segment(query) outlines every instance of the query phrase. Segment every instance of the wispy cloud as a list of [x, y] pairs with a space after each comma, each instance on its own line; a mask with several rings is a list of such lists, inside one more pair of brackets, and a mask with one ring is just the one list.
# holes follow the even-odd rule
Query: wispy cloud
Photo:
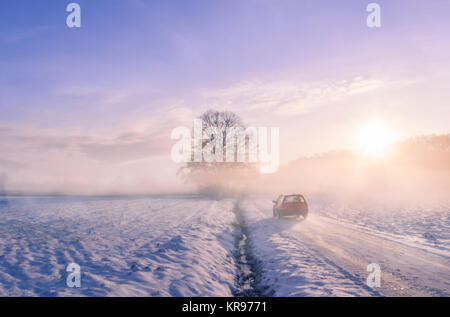
[[12, 30], [9, 31], [1, 35], [0, 36], [0, 40], [1, 38], [2, 42], [9, 43], [17, 42], [29, 39], [53, 29], [54, 29], [54, 26], [46, 25], [42, 25], [44, 26], [39, 26], [27, 28]]
[[279, 115], [301, 115], [306, 113], [317, 107], [338, 101], [348, 96], [366, 93], [386, 86], [388, 82], [378, 79], [357, 77], [352, 79], [335, 81], [325, 80], [308, 82], [288, 81], [271, 81], [271, 82], [259, 80], [241, 82], [224, 89], [208, 92], [202, 94], [206, 101], [213, 107], [237, 109], [245, 109], [249, 111], [255, 110], [275, 113]]
[[173, 163], [170, 157], [170, 150], [174, 141], [170, 137], [171, 130], [181, 123], [186, 110], [182, 108], [175, 108], [167, 112], [170, 114], [166, 117], [161, 116], [146, 126], [129, 126], [127, 130], [122, 129], [118, 134], [108, 136], [102, 135], [65, 134], [60, 130], [43, 130], [19, 128], [8, 126], [0, 127], [0, 145], [2, 152], [0, 163], [0, 174], [5, 180], [2, 184], [6, 190], [15, 190], [37, 192], [86, 193], [106, 193], [110, 192], [135, 193], [162, 192], [166, 189], [176, 190], [179, 181], [176, 177], [177, 165]]

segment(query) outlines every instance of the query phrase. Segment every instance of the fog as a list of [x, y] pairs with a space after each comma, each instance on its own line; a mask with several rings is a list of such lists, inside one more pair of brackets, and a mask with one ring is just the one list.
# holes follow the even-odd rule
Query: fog
[[[28, 136], [9, 135], [6, 130], [2, 135], [4, 154], [0, 163], [0, 194], [58, 194], [81, 195], [116, 195], [197, 193], [220, 199], [224, 197], [250, 195], [264, 195], [276, 198], [279, 194], [301, 193], [308, 197], [328, 197], [338, 201], [360, 201], [368, 203], [408, 204], [425, 203], [449, 204], [450, 166], [449, 136], [432, 136], [415, 138], [395, 144], [387, 157], [372, 159], [347, 150], [298, 159], [280, 167], [276, 173], [263, 175], [257, 172], [259, 166], [251, 165], [237, 168], [232, 164], [222, 163], [220, 167], [203, 169], [202, 173], [187, 174], [182, 164], [175, 164], [170, 157], [170, 145], [163, 146], [162, 136], [132, 135], [108, 141], [95, 139], [48, 137], [39, 139]], [[158, 150], [141, 150], [154, 144], [159, 139]]]
[[249, 174], [245, 175], [237, 171], [224, 172], [218, 177], [205, 175], [199, 183], [203, 185], [198, 187], [202, 193], [206, 192], [216, 196], [235, 196], [252, 194], [269, 196], [275, 198], [281, 194], [299, 193], [311, 198], [329, 198], [335, 201], [408, 206], [419, 204], [439, 204], [446, 205], [450, 204], [450, 165], [449, 136], [430, 136], [416, 138], [394, 144], [386, 157], [374, 159], [348, 150], [328, 153], [307, 158], [302, 158], [280, 167], [277, 173], [262, 175]]
[[5, 192], [6, 175], [7, 174], [1, 173], [0, 174], [0, 195], [4, 194]]
[[275, 195], [283, 193], [301, 193], [307, 196], [330, 198], [337, 201], [346, 201], [382, 204], [398, 204], [403, 205], [418, 204], [450, 203], [450, 197], [448, 189], [450, 185], [450, 174], [449, 170], [431, 169], [388, 161], [379, 161], [373, 162], [361, 157], [349, 155], [343, 155], [299, 160], [281, 168], [280, 172], [275, 175], [267, 176], [261, 184], [271, 184], [266, 186], [260, 185], [257, 190], [261, 193]]

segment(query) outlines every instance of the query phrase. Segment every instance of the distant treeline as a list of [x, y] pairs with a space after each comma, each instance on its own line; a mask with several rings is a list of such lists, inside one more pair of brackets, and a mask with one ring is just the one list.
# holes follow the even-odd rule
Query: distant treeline
[[429, 169], [433, 169], [450, 170], [450, 135], [430, 135], [428, 136], [418, 136], [396, 144], [394, 150], [394, 162]]
[[[450, 170], [450, 135], [427, 135], [425, 136], [418, 136], [393, 144], [388, 160], [390, 164], [395, 165], [407, 166], [426, 169], [437, 169]], [[328, 160], [338, 162], [361, 160], [361, 156], [349, 150], [329, 152], [306, 158], [300, 158], [290, 163], [289, 166], [301, 165], [315, 162], [320, 163]]]
[[[391, 195], [399, 195], [403, 191], [406, 197], [410, 197], [412, 193], [426, 193], [427, 197], [435, 196], [447, 191], [450, 184], [450, 135], [430, 135], [416, 137], [393, 144], [390, 154], [384, 159], [372, 160], [357, 153], [347, 150], [330, 152], [310, 157], [299, 158], [280, 168], [277, 173], [267, 176], [264, 184], [283, 192], [322, 193], [344, 193], [354, 195], [364, 193], [383, 193], [384, 197]], [[266, 188], [260, 187], [261, 192]]]

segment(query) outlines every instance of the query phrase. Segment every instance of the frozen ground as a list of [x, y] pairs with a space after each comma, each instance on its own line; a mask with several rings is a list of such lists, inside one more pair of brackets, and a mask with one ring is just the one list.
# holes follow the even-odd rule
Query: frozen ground
[[[230, 296], [235, 295], [258, 296], [381, 296], [385, 295], [426, 296], [450, 296], [450, 209], [445, 206], [414, 206], [410, 208], [368, 205], [343, 205], [331, 200], [310, 199], [310, 215], [306, 221], [272, 219], [271, 199], [261, 198], [216, 201], [193, 196], [161, 197], [95, 197], [87, 198], [65, 197], [16, 197], [0, 198], [0, 296]], [[82, 285], [78, 290], [66, 287], [66, 266], [72, 262], [80, 264], [82, 272]], [[382, 271], [381, 288], [372, 289], [366, 285], [368, 263], [378, 263]]]
[[[160, 296], [231, 296], [235, 282], [236, 268], [232, 253], [235, 248], [233, 202], [225, 200], [220, 202], [191, 197], [193, 198], [9, 198], [0, 202], [0, 296], [7, 296]], [[82, 273], [82, 288], [72, 290], [66, 286], [66, 265], [72, 262], [80, 264]]]
[[[329, 201], [319, 200], [310, 200], [310, 215], [306, 221], [272, 219], [271, 200], [261, 199], [248, 199], [240, 203], [240, 209], [246, 223], [254, 256], [259, 260], [262, 278], [261, 285], [271, 287], [275, 296], [362, 296], [381, 295], [394, 296], [398, 295], [411, 296], [450, 296], [450, 290], [449, 209], [442, 206], [435, 209], [420, 208], [400, 210], [386, 207], [350, 206], [336, 205]], [[382, 281], [380, 288], [372, 289], [366, 286], [367, 266], [370, 262], [380, 264]]]
[[450, 251], [450, 205], [435, 203], [436, 204], [426, 203], [419, 204], [411, 202], [409, 206], [404, 203], [398, 205], [386, 203], [370, 204], [350, 204], [338, 203], [332, 200], [318, 199], [313, 201], [315, 213], [335, 220], [344, 223], [357, 225], [358, 229], [364, 229], [367, 233], [379, 234], [387, 238], [411, 244], [415, 247], [422, 248], [434, 253], [444, 254], [448, 256]]

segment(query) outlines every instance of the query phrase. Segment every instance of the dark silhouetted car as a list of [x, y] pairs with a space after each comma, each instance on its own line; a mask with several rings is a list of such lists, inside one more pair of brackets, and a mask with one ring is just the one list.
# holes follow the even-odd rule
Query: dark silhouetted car
[[280, 195], [276, 201], [273, 201], [274, 204], [273, 209], [273, 216], [280, 219], [286, 217], [297, 217], [295, 218], [301, 217], [306, 218], [308, 214], [309, 210], [308, 209], [308, 205], [303, 195], [295, 194], [291, 195]]

